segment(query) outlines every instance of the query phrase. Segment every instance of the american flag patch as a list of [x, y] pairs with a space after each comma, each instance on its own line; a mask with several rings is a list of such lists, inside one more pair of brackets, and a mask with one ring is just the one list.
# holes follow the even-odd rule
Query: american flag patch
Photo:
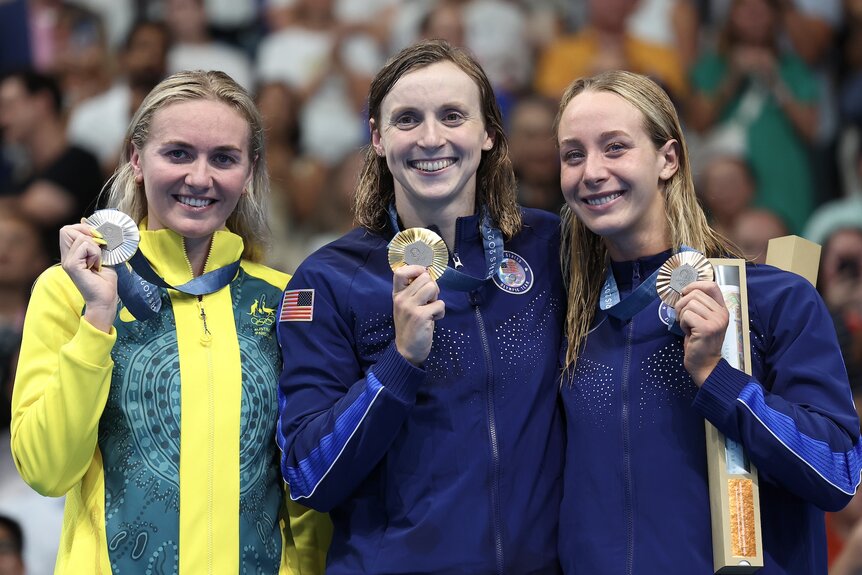
[[314, 299], [314, 289], [287, 290], [284, 294], [279, 321], [312, 321], [313, 317]]

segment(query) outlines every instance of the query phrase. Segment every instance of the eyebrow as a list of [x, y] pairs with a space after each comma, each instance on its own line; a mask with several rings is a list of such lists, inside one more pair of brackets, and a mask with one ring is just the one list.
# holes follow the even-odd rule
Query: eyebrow
[[[455, 109], [462, 110], [469, 105], [462, 101], [448, 101], [436, 107], [437, 110]], [[418, 107], [411, 105], [404, 105], [393, 107], [389, 114], [392, 116], [408, 111], [418, 111]]]
[[[623, 130], [612, 130], [603, 132], [599, 136], [600, 140], [607, 140], [616, 137], [631, 137], [628, 133]], [[567, 145], [580, 143], [582, 141], [578, 138], [566, 138], [560, 141], [560, 145]]]
[[[193, 148], [194, 146], [185, 141], [181, 140], [170, 140], [161, 143], [159, 147], [163, 147], [178, 146], [188, 148]], [[232, 145], [220, 145], [222, 146], [217, 146], [212, 149], [213, 151], [222, 152], [228, 152], [230, 151], [235, 152], [242, 153], [242, 149], [236, 146]]]

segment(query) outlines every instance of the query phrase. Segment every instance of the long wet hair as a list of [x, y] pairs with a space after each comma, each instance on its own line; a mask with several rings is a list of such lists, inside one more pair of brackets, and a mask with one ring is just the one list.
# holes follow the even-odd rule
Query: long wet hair
[[[441, 40], [432, 40], [418, 43], [403, 50], [388, 61], [372, 81], [369, 92], [368, 105], [369, 118], [379, 126], [382, 102], [399, 79], [413, 71], [440, 62], [452, 62], [472, 79], [479, 89], [482, 112], [486, 131], [493, 137], [493, 148], [483, 151], [476, 177], [476, 207], [486, 205], [490, 218], [508, 239], [521, 229], [521, 214], [516, 202], [516, 183], [509, 155], [508, 141], [503, 130], [502, 116], [489, 80], [480, 66], [468, 53]], [[388, 225], [388, 206], [394, 201], [395, 191], [394, 180], [384, 157], [378, 156], [372, 146], [367, 145], [353, 204], [355, 220], [358, 225], [377, 232], [385, 230]]]
[[127, 130], [118, 167], [109, 181], [106, 204], [127, 213], [138, 224], [147, 214], [148, 206], [143, 183], [136, 182], [130, 160], [133, 148], [142, 150], [148, 140], [153, 119], [160, 109], [175, 103], [203, 100], [222, 102], [235, 110], [247, 121], [250, 130], [249, 153], [253, 175], [244, 193], [226, 223], [227, 228], [243, 238], [244, 246], [243, 257], [254, 261], [261, 259], [268, 232], [264, 205], [269, 196], [269, 187], [264, 146], [264, 133], [262, 120], [251, 96], [228, 75], [219, 71], [184, 71], [172, 75], [160, 82], [146, 97], [134, 115]]
[[[576, 80], [566, 90], [561, 100], [554, 126], [558, 141], [561, 117], [570, 102], [583, 92], [605, 92], [617, 95], [640, 111], [643, 118], [643, 127], [657, 150], [671, 140], [676, 140], [679, 145], [677, 172], [663, 184], [664, 202], [668, 235], [674, 250], [684, 245], [696, 249], [707, 257], [738, 256], [734, 247], [722, 236], [711, 228], [696, 196], [687, 148], [675, 108], [666, 92], [653, 81], [643, 75], [615, 70]], [[568, 342], [565, 364], [566, 369], [574, 368], [594, 318], [596, 307], [607, 270], [609, 256], [602, 237], [589, 230], [567, 205], [562, 211], [561, 263], [568, 293], [568, 309], [566, 321], [566, 334]]]

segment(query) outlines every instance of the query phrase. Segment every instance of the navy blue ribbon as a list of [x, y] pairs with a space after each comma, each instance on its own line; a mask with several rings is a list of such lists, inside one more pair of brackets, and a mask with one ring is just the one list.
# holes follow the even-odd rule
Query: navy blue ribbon
[[[624, 299], [620, 300], [619, 291], [611, 268], [609, 265], [606, 277], [599, 299], [599, 307], [609, 315], [623, 321], [629, 320], [653, 301], [658, 295], [656, 288], [656, 283], [659, 270], [655, 271], [647, 278]], [[669, 330], [679, 335], [683, 335], [677, 322], [673, 321], [669, 327]], [[696, 251], [687, 246], [682, 246], [679, 251]]]
[[161, 309], [161, 293], [159, 288], [172, 289], [188, 295], [199, 296], [206, 295], [217, 291], [229, 284], [239, 270], [240, 260], [206, 273], [178, 286], [171, 285], [155, 272], [141, 252], [137, 251], [129, 261], [131, 270], [124, 263], [115, 267], [118, 277], [118, 293], [122, 302], [137, 320], [144, 320], [156, 315]]
[[[495, 274], [503, 259], [504, 243], [501, 231], [493, 225], [487, 211], [482, 208], [479, 228], [482, 238], [485, 255], [486, 273], [484, 278], [472, 276], [447, 266], [443, 274], [437, 279], [437, 283], [442, 286], [457, 291], [471, 291], [480, 287]], [[390, 204], [388, 211], [391, 225], [396, 235], [399, 231], [398, 216], [394, 204]]]

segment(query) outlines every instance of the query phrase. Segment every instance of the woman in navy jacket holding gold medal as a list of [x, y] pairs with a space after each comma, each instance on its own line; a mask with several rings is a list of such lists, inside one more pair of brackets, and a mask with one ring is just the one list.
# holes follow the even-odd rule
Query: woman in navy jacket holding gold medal
[[[627, 72], [614, 71], [574, 82], [563, 96], [557, 123], [562, 189], [568, 205], [563, 217], [563, 256], [569, 291], [567, 371], [561, 390], [567, 421], [567, 451], [559, 546], [564, 572], [597, 575], [712, 574], [713, 566], [704, 418], [727, 437], [740, 443], [758, 471], [765, 566], [757, 573], [809, 575], [826, 572], [823, 510], [839, 509], [849, 501], [860, 481], [859, 425], [831, 318], [813, 287], [800, 276], [763, 265], [746, 265], [753, 375], [731, 367], [720, 355], [729, 315], [716, 282], [700, 280], [686, 286], [672, 308], [658, 299], [653, 274], [675, 252], [691, 248], [708, 257], [721, 257], [733, 252], [708, 225], [694, 193], [687, 150], [673, 105], [663, 91], [648, 78]], [[672, 332], [675, 316], [681, 335]]]
[[[280, 309], [279, 334], [285, 365], [280, 381], [280, 440], [283, 473], [295, 501], [330, 513], [334, 528], [327, 566], [327, 574], [388, 573], [559, 573], [556, 544], [562, 461], [562, 428], [556, 401], [559, 350], [564, 308], [558, 258], [559, 219], [553, 215], [516, 206], [515, 185], [498, 107], [485, 73], [466, 53], [437, 40], [407, 48], [388, 62], [371, 83], [369, 106], [371, 139], [355, 200], [358, 228], [309, 257], [293, 276]], [[408, 227], [412, 238], [440, 234], [444, 243], [436, 261], [390, 268], [388, 247], [395, 234]], [[395, 240], [404, 253], [431, 249]]]

